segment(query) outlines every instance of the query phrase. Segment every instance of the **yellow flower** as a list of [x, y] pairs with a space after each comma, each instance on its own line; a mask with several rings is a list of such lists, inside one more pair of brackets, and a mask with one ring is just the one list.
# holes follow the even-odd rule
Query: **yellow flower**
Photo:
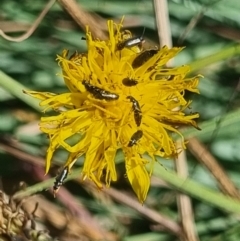
[[[56, 149], [60, 147], [64, 148], [70, 153], [65, 165], [70, 169], [79, 157], [85, 154], [85, 159], [82, 174], [84, 179], [88, 178], [94, 181], [98, 187], [102, 188], [102, 177], [108, 187], [112, 181], [117, 181], [117, 175], [115, 167], [115, 157], [118, 150], [122, 150], [125, 159], [126, 173], [129, 181], [140, 202], [144, 201], [149, 190], [151, 173], [146, 170], [146, 163], [154, 164], [156, 156], [167, 158], [177, 155], [178, 151], [170, 135], [176, 133], [182, 136], [176, 128], [180, 125], [191, 125], [197, 128], [194, 119], [200, 117], [197, 113], [189, 115], [184, 114], [184, 109], [190, 104], [184, 98], [185, 90], [198, 93], [197, 87], [200, 76], [184, 78], [189, 70], [188, 65], [175, 68], [167, 68], [165, 64], [183, 48], [175, 48], [169, 49], [165, 46], [160, 49], [155, 48], [146, 50], [142, 49], [142, 38], [133, 38], [130, 31], [122, 31], [122, 23], [118, 24], [108, 21], [109, 39], [105, 40], [93, 39], [89, 28], [86, 29], [86, 41], [88, 49], [87, 53], [74, 53], [69, 59], [68, 51], [64, 50], [62, 55], [56, 57], [62, 70], [64, 79], [69, 91], [62, 94], [29, 91], [28, 94], [41, 100], [40, 105], [54, 110], [59, 114], [41, 118], [40, 129], [49, 136], [50, 144], [46, 159], [46, 172], [49, 171], [52, 157]], [[149, 156], [150, 160], [144, 157]]]

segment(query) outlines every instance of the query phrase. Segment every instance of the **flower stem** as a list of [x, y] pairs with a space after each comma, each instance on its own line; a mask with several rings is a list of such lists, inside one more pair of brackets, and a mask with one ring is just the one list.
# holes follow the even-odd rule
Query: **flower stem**
[[165, 170], [163, 167], [155, 165], [155, 167], [153, 173], [155, 175], [162, 179], [172, 186], [180, 191], [198, 199], [202, 201], [204, 201], [216, 207], [223, 209], [227, 211], [236, 213], [240, 213], [240, 201], [224, 195], [223, 194], [198, 183], [190, 179], [191, 178], [184, 179], [180, 177], [175, 173], [168, 170]]
[[5, 72], [0, 71], [0, 86], [4, 89], [9, 93], [21, 100], [36, 110], [40, 112], [41, 110], [40, 106], [39, 105], [39, 101], [38, 101], [27, 95], [23, 93], [23, 90], [27, 90], [27, 88], [23, 85], [19, 83], [15, 80], [9, 76], [4, 73]]
[[[217, 117], [210, 120], [202, 122], [199, 126], [201, 129], [200, 131], [192, 128], [193, 127], [186, 128], [181, 131], [185, 138], [188, 139], [186, 138], [196, 137], [203, 141], [205, 140], [209, 140], [209, 138], [211, 138], [213, 132], [217, 126], [218, 120], [218, 119], [222, 117]], [[240, 109], [233, 111], [225, 115], [221, 122], [220, 127], [222, 128], [219, 128], [218, 135], [222, 135], [230, 133], [235, 133], [240, 131], [240, 124], [239, 126], [240, 120]]]
[[211, 64], [213, 64], [220, 61], [225, 60], [229, 58], [240, 54], [240, 44], [236, 44], [238, 45], [231, 46], [220, 51], [214, 54], [212, 54], [201, 59], [198, 59], [195, 61], [188, 63], [191, 69], [191, 73], [195, 72], [203, 68], [207, 67]]

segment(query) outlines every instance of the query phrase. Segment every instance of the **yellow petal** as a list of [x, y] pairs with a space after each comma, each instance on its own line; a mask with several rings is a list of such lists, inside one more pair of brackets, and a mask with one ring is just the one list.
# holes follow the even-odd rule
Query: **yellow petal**
[[145, 200], [150, 186], [150, 178], [148, 173], [146, 169], [144, 163], [143, 165], [143, 161], [140, 157], [134, 156], [136, 157], [129, 158], [125, 158], [126, 165], [126, 170], [127, 176], [131, 185], [139, 200], [142, 204]]

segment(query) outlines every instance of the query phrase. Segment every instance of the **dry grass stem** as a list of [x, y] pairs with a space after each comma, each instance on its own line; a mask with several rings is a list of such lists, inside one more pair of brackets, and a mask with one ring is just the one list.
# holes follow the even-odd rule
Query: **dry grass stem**
[[[163, 227], [164, 230], [167, 230], [174, 234], [178, 237], [181, 237], [183, 233], [181, 228], [176, 222], [165, 216], [158, 213], [158, 212], [146, 207], [146, 205], [142, 206], [135, 198], [129, 196], [129, 194], [126, 194], [113, 188], [106, 188], [102, 190], [104, 191], [103, 192], [110, 196], [111, 198], [127, 206], [132, 208], [142, 215], [146, 217], [148, 219], [159, 224]], [[96, 191], [96, 187], [91, 183], [87, 181], [85, 181], [82, 185], [87, 187], [88, 191], [90, 189], [95, 189]]]
[[210, 171], [217, 181], [220, 188], [224, 193], [230, 196], [235, 198], [240, 199], [240, 195], [239, 191], [231, 180], [227, 175], [223, 168], [222, 168], [218, 162], [210, 153], [204, 146], [202, 143], [195, 138], [190, 138], [192, 139], [189, 139], [188, 147], [191, 152], [200, 162], [202, 164]]
[[57, 0], [49, 0], [45, 7], [38, 17], [28, 30], [27, 32], [22, 35], [18, 37], [13, 37], [6, 35], [2, 29], [0, 29], [0, 35], [5, 39], [12, 42], [21, 42], [25, 40], [30, 37], [37, 28], [42, 21], [45, 16], [51, 8], [55, 2]]
[[172, 42], [171, 33], [170, 22], [169, 17], [167, 0], [163, 0], [159, 1], [160, 0], [154, 0], [154, 7], [155, 11], [156, 21], [158, 32], [160, 47], [167, 45], [170, 49], [172, 46]]
[[103, 29], [102, 26], [105, 25], [105, 21], [102, 20], [98, 15], [84, 11], [80, 5], [75, 2], [77, 1], [71, 0], [58, 0], [59, 3], [69, 14], [81, 28], [85, 31], [86, 26], [89, 26], [93, 35], [95, 38], [104, 39], [106, 38], [106, 35], [102, 29]]
[[9, 33], [22, 32], [26, 32], [30, 27], [30, 25], [25, 23], [19, 23], [12, 21], [0, 21], [1, 30], [5, 33]]
[[[194, 216], [192, 207], [191, 200], [188, 195], [182, 194], [178, 194], [177, 198], [178, 206], [182, 223], [183, 228], [185, 235], [185, 240], [190, 241], [198, 241], [199, 239], [197, 235], [195, 227]], [[186, 160], [186, 152], [182, 151], [178, 156], [175, 161], [175, 165], [178, 175], [182, 177], [187, 178], [188, 176], [188, 168]], [[178, 149], [182, 148], [181, 146], [181, 142], [178, 142]]]
[[[180, 193], [177, 197], [178, 203], [178, 207], [184, 232], [184, 235], [182, 235], [181, 240], [194, 241], [198, 240], [197, 234], [196, 236], [192, 207], [190, 198], [187, 196]], [[168, 45], [166, 46], [172, 47], [172, 43], [170, 23], [169, 19], [168, 10], [168, 5], [166, 0], [160, 1], [154, 0], [155, 11], [160, 45], [161, 46]], [[176, 170], [179, 175], [187, 178], [188, 174], [187, 169], [187, 165], [185, 153], [182, 149], [182, 153], [179, 156], [175, 161]], [[173, 60], [172, 60], [167, 63], [170, 68], [173, 64]]]

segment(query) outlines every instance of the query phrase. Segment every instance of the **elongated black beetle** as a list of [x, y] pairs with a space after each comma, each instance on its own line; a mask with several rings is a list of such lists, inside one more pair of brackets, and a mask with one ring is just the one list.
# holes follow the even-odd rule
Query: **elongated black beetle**
[[117, 45], [117, 49], [120, 50], [122, 50], [124, 48], [131, 48], [135, 46], [140, 45], [144, 42], [144, 40], [143, 36], [145, 32], [145, 26], [142, 34], [143, 35], [139, 36], [133, 37], [125, 40]]
[[112, 93], [103, 89], [93, 85], [89, 82], [85, 80], [83, 80], [82, 83], [85, 87], [88, 92], [89, 92], [97, 99], [110, 101], [117, 100], [119, 97], [119, 95], [114, 93]]
[[137, 144], [138, 141], [142, 138], [143, 134], [144, 133], [140, 130], [139, 130], [135, 132], [132, 136], [128, 144], [128, 147], [132, 147], [132, 146]]
[[55, 181], [53, 187], [53, 193], [55, 198], [57, 192], [58, 192], [60, 188], [63, 184], [64, 180], [67, 178], [69, 170], [68, 167], [65, 167], [57, 176], [55, 179]]
[[131, 96], [127, 96], [127, 100], [128, 98], [132, 103], [132, 107], [134, 114], [134, 118], [137, 126], [140, 126], [142, 118], [142, 113], [139, 103], [135, 98]]

